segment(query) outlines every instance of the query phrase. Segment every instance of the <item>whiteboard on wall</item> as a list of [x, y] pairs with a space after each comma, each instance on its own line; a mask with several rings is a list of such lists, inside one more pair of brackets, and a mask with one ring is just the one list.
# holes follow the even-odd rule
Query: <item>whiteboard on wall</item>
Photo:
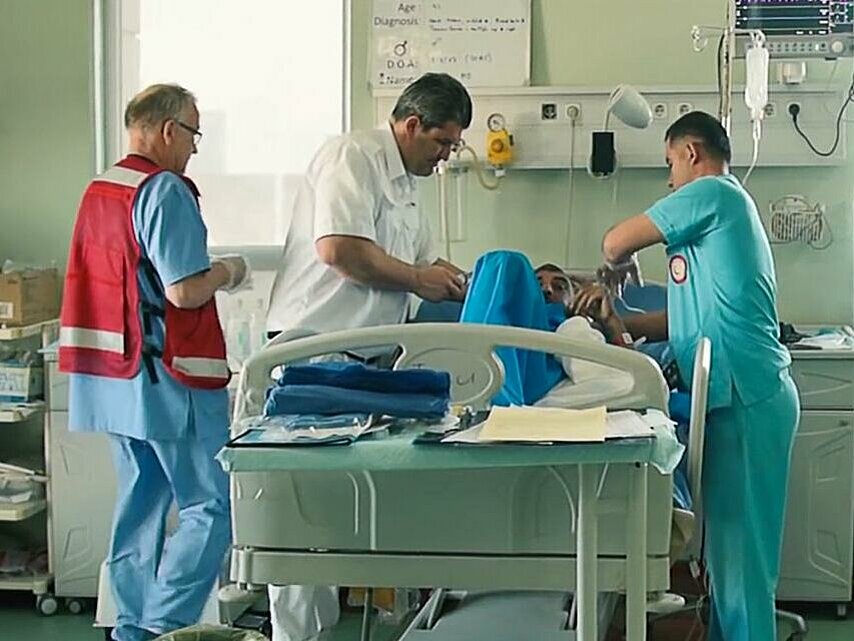
[[373, 0], [371, 31], [370, 83], [373, 89], [391, 89], [405, 86], [426, 72], [445, 72], [459, 79], [468, 87], [502, 87], [527, 86], [530, 81], [531, 0], [428, 0], [407, 2], [400, 0]]

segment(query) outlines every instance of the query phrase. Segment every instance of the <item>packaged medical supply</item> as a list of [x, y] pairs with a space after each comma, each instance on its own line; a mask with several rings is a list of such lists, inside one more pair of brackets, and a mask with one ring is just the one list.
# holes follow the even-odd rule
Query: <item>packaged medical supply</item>
[[0, 325], [20, 326], [33, 324], [58, 317], [60, 299], [57, 269], [28, 269], [8, 271], [6, 266], [0, 276]]

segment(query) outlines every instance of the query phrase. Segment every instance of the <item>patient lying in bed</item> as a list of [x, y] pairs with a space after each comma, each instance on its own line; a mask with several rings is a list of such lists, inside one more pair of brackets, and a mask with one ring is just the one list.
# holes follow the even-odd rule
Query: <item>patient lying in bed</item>
[[[528, 259], [522, 254], [510, 251], [494, 251], [481, 256], [476, 263], [459, 321], [512, 326], [547, 331], [553, 331], [577, 340], [620, 343], [620, 336], [625, 330], [617, 315], [603, 313], [611, 303], [606, 294], [592, 285], [575, 293], [572, 281], [556, 266], [544, 265], [536, 272]], [[497, 405], [567, 404], [563, 398], [550, 403], [549, 392], [564, 390], [568, 386], [585, 385], [593, 396], [603, 400], [630, 389], [632, 384], [631, 377], [624, 372], [577, 359], [557, 359], [544, 353], [512, 348], [499, 348], [497, 352], [505, 367], [505, 385], [492, 402]], [[597, 399], [585, 394], [584, 403]]]
[[[494, 251], [481, 256], [476, 263], [460, 318], [461, 322], [493, 324], [556, 332], [576, 340], [619, 343], [619, 334], [626, 330], [617, 316], [611, 319], [612, 301], [594, 284], [575, 281], [556, 266], [547, 264], [535, 269], [523, 254], [510, 251]], [[628, 373], [591, 362], [569, 358], [557, 359], [541, 352], [509, 348], [498, 348], [497, 352], [505, 368], [505, 384], [492, 403], [496, 405], [536, 405], [558, 407], [594, 406], [631, 390], [633, 379]], [[691, 503], [684, 466], [674, 474], [674, 507], [683, 509], [674, 511], [674, 527], [672, 541], [672, 555], [675, 559], [691, 534], [693, 519], [689, 511]], [[687, 420], [687, 408], [683, 412]]]

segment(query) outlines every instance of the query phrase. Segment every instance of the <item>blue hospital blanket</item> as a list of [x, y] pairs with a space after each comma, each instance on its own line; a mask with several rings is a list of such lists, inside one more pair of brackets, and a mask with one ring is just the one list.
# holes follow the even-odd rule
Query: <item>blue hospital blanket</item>
[[283, 414], [319, 414], [324, 415], [364, 413], [386, 415], [402, 418], [441, 418], [448, 410], [449, 400], [447, 395], [441, 395], [410, 393], [387, 393], [359, 390], [355, 390], [323, 385], [287, 385], [282, 387], [276, 386], [269, 390], [264, 409], [265, 416], [273, 416]]
[[[566, 317], [561, 304], [547, 304], [530, 261], [521, 253], [509, 251], [493, 251], [481, 256], [476, 263], [460, 318], [462, 322], [509, 326], [553, 332]], [[505, 383], [492, 402], [495, 406], [531, 405], [541, 398], [565, 376], [562, 366], [555, 358], [542, 352], [505, 347], [496, 350], [505, 368]]]
[[411, 393], [432, 394], [448, 396], [450, 392], [450, 375], [446, 372], [424, 369], [400, 370], [389, 370], [366, 366], [360, 363], [336, 362], [318, 364], [293, 366], [286, 368], [277, 381], [278, 386], [297, 385], [325, 385], [353, 390], [359, 390], [389, 393]]
[[403, 418], [440, 418], [447, 412], [450, 394], [450, 377], [448, 373], [425, 369], [396, 371], [379, 369], [355, 363], [331, 362], [311, 365], [292, 366], [285, 369], [275, 385], [268, 389], [264, 412], [265, 416], [301, 415], [377, 414]]

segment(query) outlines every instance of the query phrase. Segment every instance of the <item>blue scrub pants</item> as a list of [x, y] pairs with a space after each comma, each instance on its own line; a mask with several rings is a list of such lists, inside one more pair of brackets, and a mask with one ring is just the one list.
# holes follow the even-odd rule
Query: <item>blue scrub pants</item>
[[705, 555], [712, 592], [709, 641], [772, 641], [776, 638], [775, 593], [778, 580], [790, 459], [800, 410], [797, 390], [786, 369], [773, 396], [746, 407], [733, 392], [733, 405], [712, 411], [708, 417], [704, 455], [703, 492], [706, 534]]
[[[111, 546], [108, 560], [111, 584], [118, 614], [113, 636], [116, 641], [144, 641], [163, 633], [197, 623], [222, 566], [225, 553], [230, 543], [230, 525], [228, 491], [228, 477], [214, 458], [226, 441], [227, 433], [204, 439], [189, 438], [166, 441], [142, 440], [111, 434], [111, 443], [118, 480], [118, 493]], [[167, 515], [173, 500], [178, 508], [178, 528], [169, 538], [164, 552], [164, 533]]]

